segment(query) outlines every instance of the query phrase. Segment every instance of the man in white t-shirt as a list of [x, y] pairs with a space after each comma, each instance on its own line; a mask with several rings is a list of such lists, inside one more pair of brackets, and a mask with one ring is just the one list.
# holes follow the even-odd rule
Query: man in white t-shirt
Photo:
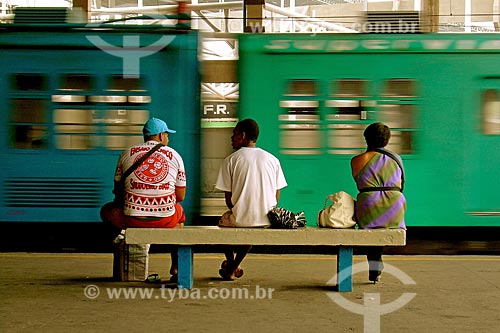
[[[271, 224], [267, 216], [268, 212], [277, 205], [281, 189], [287, 185], [279, 160], [275, 156], [255, 146], [259, 135], [259, 126], [253, 119], [243, 119], [234, 127], [231, 139], [233, 148], [237, 151], [225, 158], [220, 168], [216, 184], [216, 188], [225, 192], [225, 203], [230, 210], [222, 216], [219, 225], [221, 227], [269, 227]], [[250, 250], [252, 245], [229, 249], [225, 254], [227, 259], [222, 263], [219, 273], [226, 280], [231, 280], [235, 277], [241, 277], [244, 271], [238, 266]]]

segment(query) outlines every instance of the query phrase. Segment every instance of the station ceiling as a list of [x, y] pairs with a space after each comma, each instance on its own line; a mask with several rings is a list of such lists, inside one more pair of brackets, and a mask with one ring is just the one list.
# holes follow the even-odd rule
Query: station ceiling
[[[353, 4], [358, 4], [364, 2], [363, 0], [295, 0], [295, 6], [325, 5], [346, 4], [350, 3]], [[98, 3], [100, 2], [102, 7], [110, 8], [123, 7], [135, 7], [138, 5], [138, 1], [124, 0], [99, 0]], [[166, 0], [142, 0], [142, 6], [156, 6], [163, 5], [176, 4], [178, 1]], [[266, 2], [278, 6], [282, 5], [282, 2], [286, 6], [290, 6], [290, 0], [266, 0]], [[222, 1], [216, 0], [198, 0], [198, 3], [217, 3]], [[387, 2], [392, 2], [391, 0], [387, 0]]]

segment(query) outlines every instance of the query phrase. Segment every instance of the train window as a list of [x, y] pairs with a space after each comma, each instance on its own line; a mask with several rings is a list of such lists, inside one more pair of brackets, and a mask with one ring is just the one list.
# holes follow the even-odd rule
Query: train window
[[[299, 115], [297, 116], [304, 115], [313, 115], [318, 113], [319, 101], [303, 100], [292, 100], [294, 101], [286, 100], [281, 100], [280, 103], [280, 107], [286, 110], [286, 114], [294, 116]], [[296, 119], [301, 117], [280, 117], [283, 118], [288, 118], [286, 119], [292, 118]]]
[[305, 79], [295, 79], [288, 82], [284, 96], [293, 97], [291, 96], [297, 97], [292, 99], [290, 98], [280, 100], [280, 106], [283, 110], [284, 114], [280, 116], [280, 120], [289, 121], [297, 120], [302, 121], [319, 120], [318, 111], [319, 113], [319, 101], [317, 100], [318, 94], [318, 84], [315, 80]]
[[31, 74], [17, 73], [12, 76], [11, 85], [12, 90], [25, 91], [42, 91], [47, 89], [47, 76], [40, 74]]
[[500, 135], [500, 98], [498, 90], [485, 90], [482, 95], [482, 133], [488, 135]]
[[373, 107], [374, 102], [367, 99], [367, 88], [368, 84], [366, 80], [356, 79], [340, 79], [330, 82], [330, 99], [325, 101], [325, 105], [327, 112], [325, 118], [327, 122], [326, 129], [326, 135], [329, 154], [353, 154], [361, 152], [364, 147], [363, 132], [363, 125], [358, 121], [367, 119], [368, 113]]
[[362, 120], [367, 119], [367, 112], [372, 106], [374, 103], [363, 98], [366, 96], [367, 81], [358, 79], [340, 79], [331, 82], [330, 96], [334, 97], [335, 99], [326, 100], [325, 105], [329, 111], [325, 118], [328, 120]]
[[47, 119], [46, 112], [46, 101], [42, 99], [17, 98], [12, 100], [13, 104], [13, 109], [11, 115], [11, 121], [17, 123], [45, 123]]
[[95, 147], [96, 143], [93, 135], [97, 130], [93, 121], [93, 111], [85, 109], [55, 109], [53, 115], [55, 138], [55, 144], [58, 149], [89, 149]]
[[391, 100], [383, 100], [378, 102], [378, 118], [391, 128], [391, 139], [387, 148], [399, 154], [410, 154], [414, 153], [414, 144], [415, 118], [417, 107], [415, 100], [417, 96], [417, 84], [416, 80], [405, 78], [397, 78], [384, 81], [382, 87], [381, 96], [391, 98]]
[[142, 78], [127, 78], [120, 75], [113, 75], [106, 77], [104, 82], [107, 93], [95, 94], [98, 78], [84, 74], [62, 74], [60, 78], [59, 94], [52, 95], [52, 100], [57, 106], [53, 113], [55, 144], [58, 149], [79, 150], [94, 149], [98, 147], [104, 147], [108, 149], [123, 149], [128, 146], [143, 142], [142, 127], [149, 117], [149, 110], [135, 109], [140, 105], [151, 103], [151, 96], [144, 94], [143, 82]]
[[365, 143], [363, 133], [365, 126], [366, 125], [358, 124], [341, 123], [337, 124], [333, 123], [328, 125], [327, 136], [329, 150], [328, 153], [335, 154], [356, 154], [365, 149]]
[[133, 110], [111, 109], [105, 111], [103, 121], [105, 125], [104, 128], [105, 140], [104, 144], [107, 149], [123, 149], [131, 145], [137, 144], [143, 141], [142, 129], [143, 125], [149, 118], [149, 110]]
[[389, 143], [386, 148], [399, 154], [410, 154], [414, 152], [413, 143], [413, 131], [400, 131], [391, 129], [391, 138]]
[[366, 86], [367, 84], [365, 80], [355, 79], [341, 79], [336, 81], [332, 81], [331, 88], [331, 95], [341, 97], [366, 97]]
[[382, 95], [386, 97], [412, 97], [416, 96], [416, 84], [415, 80], [407, 79], [392, 79], [385, 81], [385, 86]]
[[320, 119], [319, 112], [319, 85], [316, 80], [308, 79], [294, 79], [287, 82], [283, 100], [279, 102], [282, 112], [279, 116], [280, 140], [280, 145], [283, 154], [318, 154], [321, 147], [321, 133], [319, 123]]
[[95, 95], [93, 96], [89, 96], [89, 101], [93, 103], [114, 103], [112, 104], [121, 103], [126, 103], [127, 101], [127, 96], [118, 95], [118, 96], [99, 95]]
[[74, 74], [66, 74], [61, 76], [60, 86], [59, 90], [70, 91], [85, 91], [93, 89], [93, 85], [94, 85], [92, 77], [88, 75]]
[[318, 124], [283, 124], [279, 126], [281, 131], [280, 142], [280, 146], [283, 154], [298, 154], [303, 155], [318, 154], [320, 153], [319, 148], [321, 148], [321, 143], [320, 128]]
[[145, 91], [142, 82], [140, 78], [131, 77], [133, 78], [125, 77], [121, 76], [123, 75], [117, 75], [113, 76], [110, 76], [108, 82], [108, 89], [106, 90], [113, 91]]
[[329, 111], [326, 117], [327, 120], [362, 120], [367, 119], [367, 114], [373, 105], [373, 101], [357, 100], [347, 100], [344, 99], [340, 100], [329, 100], [325, 101], [325, 105]]
[[11, 136], [13, 140], [11, 142], [11, 146], [15, 148], [24, 149], [41, 149], [47, 147], [47, 135], [48, 131], [46, 126], [28, 125], [21, 125], [17, 124], [12, 127], [13, 133]]
[[[151, 96], [145, 95], [128, 95], [129, 93], [141, 93], [146, 92], [143, 85], [143, 80], [140, 78], [134, 78], [124, 77], [120, 75], [114, 75], [108, 77], [108, 82], [107, 91], [114, 92], [122, 93], [122, 94], [111, 96], [92, 96], [91, 99], [92, 102], [104, 103], [111, 103], [118, 104], [116, 103], [126, 104], [124, 103], [133, 104], [144, 104], [151, 103]], [[124, 92], [128, 94], [123, 96]]]
[[[79, 104], [82, 105], [88, 104], [87, 95], [90, 92], [88, 91], [93, 89], [94, 83], [94, 78], [88, 75], [80, 74], [64, 74], [59, 77], [59, 83], [58, 90], [62, 92], [62, 94], [55, 94], [51, 96], [52, 102], [56, 103], [71, 104], [72, 108]], [[84, 92], [87, 94], [78, 94], [78, 92]], [[68, 94], [68, 92], [75, 92], [75, 94]]]
[[46, 148], [47, 146], [48, 127], [46, 123], [47, 116], [46, 113], [46, 101], [42, 99], [13, 99], [11, 102], [12, 107], [10, 117], [11, 124], [10, 133], [10, 143], [12, 147], [22, 149], [37, 149]]
[[380, 104], [379, 107], [379, 113], [380, 121], [384, 123], [391, 128], [414, 128], [414, 123], [413, 119], [415, 111], [415, 105], [409, 104]]
[[295, 79], [288, 82], [287, 91], [284, 95], [291, 96], [314, 96], [318, 94], [318, 85], [315, 80], [307, 79]]
[[384, 123], [391, 128], [391, 139], [388, 146], [389, 149], [399, 154], [410, 154], [414, 153], [415, 116], [417, 111], [417, 106], [414, 100], [416, 96], [416, 81], [405, 79], [400, 80], [390, 80], [386, 81], [386, 90], [384, 94], [385, 97], [391, 97], [397, 99], [379, 101], [378, 106], [378, 118]]
[[52, 101], [56, 103], [85, 103], [86, 101], [86, 96], [82, 95], [52, 95]]
[[146, 104], [151, 102], [151, 96], [141, 96], [135, 95], [131, 96], [121, 95], [95, 95], [93, 96], [89, 96], [88, 100], [92, 103], [102, 103], [123, 104], [127, 103], [132, 104]]
[[143, 104], [150, 103], [151, 101], [151, 97], [149, 96], [128, 96], [128, 102], [130, 103], [139, 104]]

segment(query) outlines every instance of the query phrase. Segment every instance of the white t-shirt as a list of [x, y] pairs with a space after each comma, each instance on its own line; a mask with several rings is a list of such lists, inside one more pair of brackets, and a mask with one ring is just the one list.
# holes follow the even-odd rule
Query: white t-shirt
[[235, 227], [250, 227], [269, 226], [270, 224], [267, 214], [271, 209], [277, 205], [276, 196], [276, 191], [283, 188], [287, 185], [279, 160], [276, 157], [262, 149], [255, 147], [243, 147], [225, 158], [220, 168], [216, 184], [216, 188], [223, 191], [232, 193], [232, 211], [235, 217]]
[[[175, 194], [175, 187], [186, 187], [186, 178], [184, 164], [180, 155], [172, 148], [164, 145], [150, 156], [127, 177], [125, 184], [125, 197], [124, 214], [128, 216], [159, 217], [165, 217], [172, 216], [175, 212], [176, 197]], [[123, 173], [138, 159], [148, 151], [154, 147], [158, 142], [154, 141], [149, 141], [142, 144], [131, 147], [122, 152], [119, 159], [114, 177], [115, 181], [119, 181]]]

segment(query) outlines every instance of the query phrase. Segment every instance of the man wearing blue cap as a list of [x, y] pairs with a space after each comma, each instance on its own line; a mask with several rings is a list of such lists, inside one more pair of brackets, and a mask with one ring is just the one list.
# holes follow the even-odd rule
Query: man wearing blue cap
[[[144, 143], [127, 148], [119, 157], [114, 179], [115, 183], [115, 201], [120, 203], [120, 207], [107, 214], [103, 213], [103, 221], [111, 223], [120, 230], [128, 227], [145, 228], [165, 228], [182, 227], [186, 219], [183, 209], [179, 202], [184, 201], [186, 190], [186, 176], [183, 160], [177, 151], [168, 146], [170, 133], [176, 133], [176, 131], [168, 128], [167, 124], [162, 120], [157, 118], [150, 118], [143, 127]], [[144, 155], [153, 148], [157, 149], [139, 165], [123, 180], [122, 177], [129, 168]], [[177, 254], [172, 252], [171, 280], [175, 280], [177, 276]], [[123, 190], [117, 190], [121, 181]]]

